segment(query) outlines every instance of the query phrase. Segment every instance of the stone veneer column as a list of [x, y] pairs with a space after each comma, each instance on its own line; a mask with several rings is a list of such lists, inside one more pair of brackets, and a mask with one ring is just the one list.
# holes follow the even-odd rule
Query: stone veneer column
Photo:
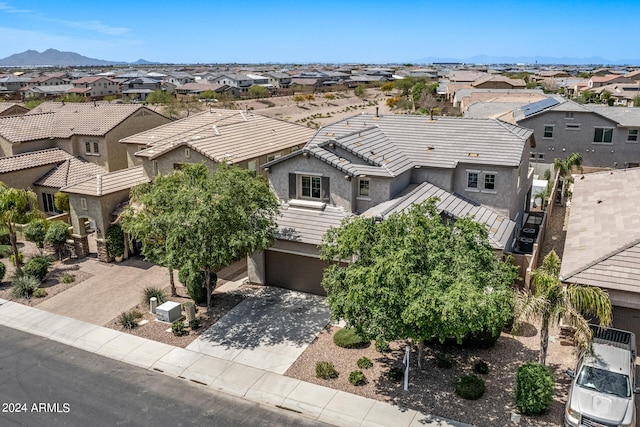
[[72, 234], [71, 236], [74, 245], [77, 258], [83, 258], [89, 256], [89, 246], [88, 239], [87, 235], [82, 235]]
[[99, 261], [104, 262], [109, 262], [110, 258], [107, 251], [106, 241], [103, 239], [96, 239], [97, 247], [97, 257]]

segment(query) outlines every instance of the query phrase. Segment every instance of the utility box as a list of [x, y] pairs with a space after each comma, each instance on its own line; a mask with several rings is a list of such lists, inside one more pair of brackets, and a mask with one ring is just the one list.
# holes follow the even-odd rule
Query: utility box
[[168, 301], [156, 307], [156, 311], [157, 319], [161, 321], [172, 323], [181, 318], [182, 317], [181, 310], [181, 304], [176, 302]]

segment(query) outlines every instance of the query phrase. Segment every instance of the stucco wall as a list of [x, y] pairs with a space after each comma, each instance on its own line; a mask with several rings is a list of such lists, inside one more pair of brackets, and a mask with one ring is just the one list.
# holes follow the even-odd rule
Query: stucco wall
[[186, 149], [189, 147], [180, 146], [152, 160], [148, 158], [142, 158], [142, 163], [146, 174], [150, 177], [156, 176], [156, 170], [153, 162], [157, 162], [157, 170], [159, 174], [164, 175], [170, 174], [175, 168], [175, 164], [192, 164], [203, 163], [212, 171], [214, 171], [217, 164], [191, 149], [189, 149], [189, 157], [186, 157]]
[[5, 156], [10, 156], [23, 153], [42, 150], [55, 147], [53, 140], [48, 139], [44, 140], [29, 141], [17, 144], [13, 144], [3, 145], [3, 151], [7, 150], [6, 151]]
[[417, 183], [421, 183], [428, 182], [441, 188], [447, 191], [453, 191], [454, 183], [454, 169], [435, 168], [427, 167], [421, 167], [423, 168], [413, 169], [412, 174], [412, 182]]
[[[84, 235], [84, 225], [80, 223], [79, 218], [94, 219], [97, 228], [100, 232], [97, 237], [102, 238], [110, 224], [110, 214], [119, 204], [129, 199], [129, 190], [124, 190], [99, 197], [86, 195], [74, 194], [69, 194], [70, 213], [74, 234]], [[87, 209], [83, 209], [81, 199], [86, 199], [86, 205]]]
[[[475, 202], [488, 206], [513, 219], [516, 215], [510, 211], [516, 193], [515, 189], [517, 184], [514, 179], [514, 168], [498, 167], [491, 165], [483, 165], [459, 163], [454, 176], [454, 192], [459, 194]], [[471, 189], [467, 188], [467, 171], [479, 171], [479, 185], [477, 189]], [[483, 185], [485, 173], [491, 173], [495, 174], [495, 190], [486, 190]]]

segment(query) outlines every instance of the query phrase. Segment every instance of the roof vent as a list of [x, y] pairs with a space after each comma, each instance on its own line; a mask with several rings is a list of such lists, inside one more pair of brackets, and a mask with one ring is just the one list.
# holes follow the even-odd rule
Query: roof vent
[[435, 148], [431, 145], [428, 145], [426, 148], [427, 151], [433, 151], [434, 149]]
[[212, 128], [217, 136], [221, 135], [220, 134], [220, 133], [216, 125], [213, 125]]
[[479, 153], [468, 153], [468, 157], [477, 157], [475, 158], [479, 157]]

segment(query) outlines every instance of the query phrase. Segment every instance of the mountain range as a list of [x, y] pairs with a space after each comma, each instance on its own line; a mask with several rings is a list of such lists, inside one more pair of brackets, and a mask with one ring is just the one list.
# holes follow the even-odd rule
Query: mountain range
[[465, 58], [452, 58], [432, 57], [422, 58], [413, 62], [426, 64], [437, 63], [454, 63], [477, 64], [545, 64], [568, 65], [640, 65], [640, 60], [626, 59], [612, 60], [599, 57], [579, 58], [571, 57], [523, 56], [502, 56], [476, 55], [476, 56]]
[[73, 52], [66, 52], [53, 49], [48, 49], [42, 52], [32, 50], [28, 50], [24, 52], [11, 55], [0, 60], [0, 66], [103, 66], [129, 64], [134, 64], [141, 65], [154, 63], [141, 59], [132, 63], [128, 63], [124, 61], [109, 61], [87, 57]]

